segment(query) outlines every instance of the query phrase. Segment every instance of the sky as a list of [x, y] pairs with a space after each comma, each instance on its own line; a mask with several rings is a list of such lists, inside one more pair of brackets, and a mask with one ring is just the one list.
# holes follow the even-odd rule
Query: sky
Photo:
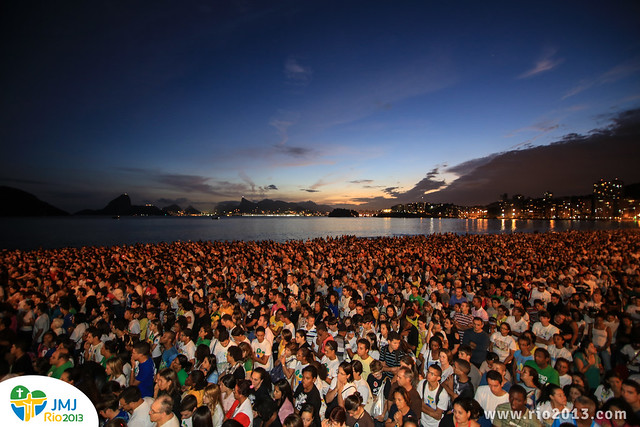
[[100, 208], [124, 192], [137, 204], [150, 203], [163, 207], [173, 203], [210, 210], [220, 201], [273, 198], [371, 210], [414, 201], [487, 204], [505, 193], [539, 197], [547, 190], [558, 196], [589, 193], [594, 180], [620, 178], [626, 183], [640, 182], [640, 130], [640, 4], [636, 1], [493, 1], [229, 1], [136, 1], [5, 2], [2, 6], [2, 96], [0, 100], [0, 184], [23, 189], [67, 211]]

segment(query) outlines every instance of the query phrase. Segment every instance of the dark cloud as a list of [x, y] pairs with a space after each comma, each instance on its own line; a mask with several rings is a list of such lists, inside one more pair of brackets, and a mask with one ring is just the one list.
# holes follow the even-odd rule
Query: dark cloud
[[453, 173], [459, 176], [465, 175], [471, 172], [477, 168], [483, 165], [488, 163], [497, 156], [500, 154], [492, 154], [481, 158], [473, 159], [445, 169], [446, 172]]
[[382, 190], [383, 192], [392, 196], [396, 197], [401, 194], [401, 193], [397, 191], [399, 187], [395, 186], [397, 187], [387, 187]]
[[442, 190], [428, 195], [428, 200], [436, 202], [449, 202], [468, 205], [489, 203], [498, 199], [499, 194], [505, 193], [539, 197], [546, 191], [551, 191], [557, 196], [590, 194], [592, 183], [602, 178], [609, 179], [618, 178], [627, 183], [640, 182], [640, 177], [638, 141], [640, 137], [640, 108], [623, 112], [612, 118], [609, 125], [592, 131], [586, 135], [572, 133], [549, 145], [511, 151], [492, 155], [451, 167], [446, 171], [455, 173], [461, 176]]
[[307, 157], [315, 151], [313, 149], [304, 147], [297, 146], [281, 145], [274, 145], [277, 152], [294, 157], [300, 158]]
[[313, 193], [320, 192], [320, 190], [312, 189], [301, 189], [301, 191], [310, 192], [308, 193]]
[[188, 193], [194, 192], [205, 193], [215, 195], [224, 195], [220, 186], [215, 186], [209, 183], [210, 178], [196, 175], [166, 174], [159, 174], [156, 178], [158, 182], [175, 188]]
[[277, 186], [272, 184], [266, 187], [267, 190], [278, 190]]
[[361, 180], [356, 180], [348, 181], [349, 183], [356, 184], [369, 184], [375, 181], [371, 180], [372, 179], [359, 179]]

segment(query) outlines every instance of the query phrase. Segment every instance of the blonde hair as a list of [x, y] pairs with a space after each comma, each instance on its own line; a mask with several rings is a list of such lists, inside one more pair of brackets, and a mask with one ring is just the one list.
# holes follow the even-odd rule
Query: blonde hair
[[121, 375], [123, 374], [123, 364], [122, 360], [118, 357], [113, 357], [113, 358], [109, 360], [106, 362], [106, 366], [110, 368], [111, 372], [111, 377], [113, 378], [117, 378]]
[[217, 405], [222, 405], [222, 394], [220, 388], [218, 384], [209, 384], [204, 388], [203, 399], [206, 395], [206, 397], [209, 402], [207, 405], [209, 408], [212, 414], [214, 413]]

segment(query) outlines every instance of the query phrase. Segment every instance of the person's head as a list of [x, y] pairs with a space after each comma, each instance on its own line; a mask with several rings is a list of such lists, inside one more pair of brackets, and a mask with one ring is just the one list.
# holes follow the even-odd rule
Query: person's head
[[355, 393], [351, 395], [344, 399], [344, 406], [347, 412], [350, 416], [354, 417], [359, 410], [360, 406], [363, 404], [362, 397], [359, 392], [355, 392]]
[[567, 398], [562, 388], [554, 384], [546, 384], [543, 390], [544, 394], [548, 395], [548, 399], [554, 406], [561, 407], [565, 407], [567, 404]]
[[517, 384], [513, 384], [509, 391], [509, 402], [512, 410], [517, 411], [522, 411], [526, 408], [527, 398], [527, 393], [525, 389], [521, 386]]
[[[318, 376], [318, 372], [316, 366], [310, 365], [303, 368], [302, 373], [302, 385], [305, 390], [310, 390], [314, 385], [315, 380]], [[348, 369], [351, 369], [350, 365]], [[340, 373], [340, 367], [338, 371]], [[342, 368], [342, 363], [341, 366]], [[343, 371], [344, 373], [344, 368]]]
[[267, 372], [264, 368], [260, 367], [256, 367], [251, 373], [251, 377], [250, 378], [252, 386], [254, 390], [258, 390], [263, 384], [270, 385], [270, 378]]
[[306, 426], [300, 415], [299, 415], [295, 413], [290, 413], [284, 420], [282, 424], [283, 427], [304, 427]]
[[621, 396], [636, 412], [640, 406], [640, 384], [632, 379], [627, 379], [622, 382], [621, 391]]
[[568, 360], [563, 358], [558, 358], [556, 361], [555, 368], [558, 372], [560, 376], [568, 374], [570, 368], [570, 364]]
[[234, 395], [235, 399], [241, 402], [245, 401], [251, 393], [251, 381], [244, 379], [241, 380], [237, 381], [234, 391]]
[[280, 403], [280, 407], [287, 399], [291, 402], [293, 402], [293, 394], [291, 386], [289, 382], [285, 379], [281, 379], [274, 383], [273, 392], [273, 397], [275, 401]]
[[117, 378], [123, 374], [123, 364], [122, 360], [118, 356], [110, 359], [106, 362], [105, 372], [112, 378]]
[[215, 411], [216, 406], [221, 403], [221, 392], [220, 388], [218, 384], [209, 384], [204, 388], [203, 396], [202, 400], [204, 404], [208, 406], [210, 410]]
[[315, 409], [313, 405], [309, 403], [306, 403], [302, 405], [300, 412], [300, 416], [303, 422], [303, 427], [310, 427], [314, 424], [315, 420]]
[[389, 343], [389, 350], [391, 351], [395, 351], [399, 349], [401, 341], [401, 337], [399, 333], [395, 331], [389, 331], [387, 339]]
[[119, 406], [118, 397], [113, 394], [106, 394], [101, 396], [100, 397], [100, 401], [96, 403], [95, 407], [98, 412], [102, 417], [106, 419], [110, 419], [117, 415]]
[[547, 326], [550, 324], [551, 316], [548, 311], [541, 311], [539, 314], [539, 319], [541, 324], [546, 327]]
[[584, 389], [588, 389], [588, 383], [585, 376], [581, 373], [579, 372], [573, 372], [571, 376], [572, 378], [572, 383], [573, 385], [577, 385], [583, 388]]
[[462, 376], [464, 377], [468, 376], [469, 373], [471, 369], [471, 365], [470, 364], [467, 360], [461, 359], [457, 359], [454, 363], [454, 374], [458, 376]]
[[430, 366], [427, 370], [426, 376], [426, 380], [430, 383], [428, 384], [434, 384], [438, 383], [439, 384], [441, 379], [442, 373], [442, 368], [439, 366], [434, 364]]
[[182, 400], [180, 404], [180, 415], [182, 420], [190, 418], [197, 407], [198, 403], [196, 396], [192, 394], [187, 394]]
[[585, 395], [579, 397], [575, 400], [574, 405], [575, 413], [580, 414], [583, 420], [585, 418], [593, 420], [596, 415], [597, 405], [595, 401], [590, 397]]
[[347, 415], [345, 408], [338, 406], [333, 409], [330, 413], [328, 419], [332, 427], [340, 427], [345, 426]]
[[353, 373], [353, 369], [352, 365], [348, 362], [345, 361], [340, 364], [338, 370], [338, 378], [341, 379], [346, 382], [352, 382], [354, 379]]
[[586, 394], [587, 394], [585, 390], [582, 386], [575, 384], [570, 384], [563, 387], [563, 390], [567, 399], [567, 401], [573, 404], [577, 398]]
[[403, 410], [412, 403], [409, 394], [404, 387], [397, 387], [393, 394], [393, 401], [396, 405], [399, 410]]
[[456, 424], [463, 424], [468, 423], [469, 420], [476, 420], [480, 418], [483, 412], [483, 410], [475, 399], [471, 398], [459, 398], [454, 401], [453, 406], [453, 412], [454, 420]]
[[[613, 425], [617, 427], [622, 427], [626, 425], [632, 425], [630, 426], [640, 425], [640, 420], [631, 406], [621, 397], [614, 397], [607, 400], [602, 407], [602, 413], [607, 414], [614, 414], [612, 421]], [[624, 414], [624, 416], [617, 415], [615, 414]]]
[[554, 334], [553, 337], [553, 345], [554, 343], [557, 348], [560, 348], [564, 347], [564, 336], [563, 338], [562, 334]]
[[408, 367], [403, 366], [399, 368], [397, 376], [398, 385], [408, 390], [411, 390], [413, 383], [414, 378], [414, 374], [412, 369]]
[[359, 357], [363, 359], [363, 360], [368, 358], [368, 353], [370, 349], [371, 345], [371, 344], [368, 339], [362, 338], [357, 341], [357, 353]]
[[549, 363], [550, 359], [550, 355], [548, 351], [546, 349], [538, 347], [535, 351], [534, 354], [534, 359], [536, 364], [541, 368], [545, 368]]
[[149, 357], [150, 353], [150, 346], [148, 342], [144, 341], [139, 341], [134, 344], [132, 352], [132, 359], [139, 362], [143, 362]]
[[484, 327], [484, 320], [483, 322], [482, 318], [476, 317], [473, 319], [473, 323], [474, 331], [480, 333], [478, 332], [482, 332]]
[[219, 378], [219, 385], [222, 393], [226, 395], [233, 392], [235, 388], [237, 382], [235, 378], [232, 374], [226, 374]]
[[227, 360], [231, 365], [235, 365], [237, 363], [242, 361], [243, 359], [243, 354], [241, 348], [238, 346], [232, 346], [228, 348], [227, 353]]
[[614, 390], [616, 395], [620, 393], [623, 381], [618, 373], [614, 371], [610, 371], [605, 375], [604, 382], [605, 387], [610, 390]]
[[538, 373], [536, 369], [530, 366], [523, 366], [520, 377], [524, 384], [531, 385], [531, 384], [537, 388], [540, 388], [539, 377]]
[[168, 420], [173, 417], [172, 409], [173, 407], [173, 400], [171, 396], [165, 395], [161, 395], [155, 400], [151, 406], [149, 413], [149, 419], [153, 422], [159, 424], [163, 424]]
[[142, 403], [142, 396], [140, 390], [137, 386], [129, 386], [124, 389], [119, 395], [118, 397], [120, 405], [124, 410], [130, 413]]
[[212, 413], [209, 407], [204, 405], [195, 409], [193, 413], [191, 418], [193, 427], [214, 427]]
[[489, 370], [486, 375], [488, 385], [490, 390], [494, 395], [498, 396], [502, 394], [502, 386], [503, 376], [496, 370]]
[[156, 377], [156, 383], [159, 390], [165, 392], [170, 395], [173, 395], [179, 392], [180, 384], [176, 372], [172, 369], [166, 368], [159, 371]]

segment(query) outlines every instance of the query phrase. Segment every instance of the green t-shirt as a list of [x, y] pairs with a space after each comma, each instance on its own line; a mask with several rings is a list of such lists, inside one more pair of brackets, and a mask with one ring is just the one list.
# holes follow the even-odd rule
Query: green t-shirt
[[540, 384], [545, 385], [549, 383], [554, 384], [560, 386], [559, 379], [559, 374], [551, 365], [547, 365], [544, 369], [539, 368], [537, 364], [536, 364], [534, 360], [530, 360], [525, 363], [525, 366], [529, 366], [534, 368], [538, 372]]
[[67, 369], [72, 367], [73, 366], [71, 361], [68, 361], [59, 367], [52, 366], [49, 371], [48, 370], [47, 376], [57, 379], [60, 379], [63, 372]]
[[196, 343], [196, 347], [197, 347], [201, 344], [205, 344], [208, 348], [210, 345], [211, 340], [210, 339], [206, 339], [198, 338], [197, 342]]
[[180, 385], [183, 386], [185, 385], [186, 377], [187, 379], [188, 375], [184, 369], [180, 369], [177, 373], [177, 375]]

